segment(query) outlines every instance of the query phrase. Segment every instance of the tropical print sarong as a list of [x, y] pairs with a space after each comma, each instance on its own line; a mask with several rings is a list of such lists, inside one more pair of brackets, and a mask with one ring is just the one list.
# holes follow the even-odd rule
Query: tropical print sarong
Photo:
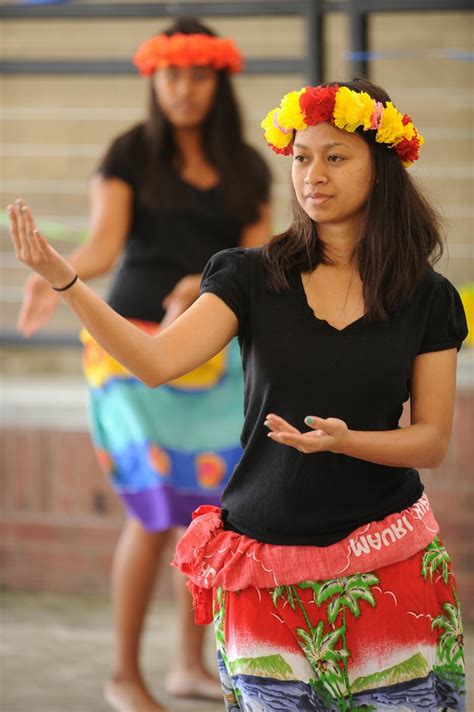
[[460, 607], [449, 555], [436, 537], [427, 547], [407, 559], [364, 573], [266, 588], [248, 587], [238, 592], [215, 588], [213, 605], [219, 668], [227, 712], [264, 712], [378, 710], [403, 710], [407, 712], [445, 710], [465, 710], [463, 635]]
[[[190, 522], [192, 510], [204, 503], [218, 504], [221, 492], [242, 454], [240, 435], [243, 417], [243, 383], [239, 348], [235, 339], [226, 349], [201, 367], [169, 384], [153, 389], [147, 387], [101, 348], [86, 331], [80, 335], [84, 345], [84, 370], [89, 388], [91, 436], [100, 463], [122, 500], [128, 515], [139, 519], [145, 528], [151, 531], [162, 531], [175, 526], [186, 526]], [[133, 321], [136, 325], [150, 333], [156, 333], [160, 325]]]

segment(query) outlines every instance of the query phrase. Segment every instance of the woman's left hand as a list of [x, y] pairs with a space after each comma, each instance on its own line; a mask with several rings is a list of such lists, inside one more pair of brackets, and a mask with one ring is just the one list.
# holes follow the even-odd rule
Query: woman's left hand
[[349, 431], [347, 424], [339, 418], [329, 418], [325, 419], [313, 416], [306, 416], [305, 422], [312, 430], [311, 432], [303, 433], [282, 418], [274, 414], [268, 414], [264, 423], [270, 430], [268, 437], [278, 443], [293, 447], [303, 453], [307, 454], [325, 451], [329, 451], [341, 453], [344, 451], [344, 444], [347, 439]]
[[162, 305], [166, 309], [166, 313], [161, 323], [161, 328], [166, 328], [185, 311], [199, 297], [201, 278], [201, 273], [194, 275], [188, 275], [178, 281], [174, 288], [164, 299]]

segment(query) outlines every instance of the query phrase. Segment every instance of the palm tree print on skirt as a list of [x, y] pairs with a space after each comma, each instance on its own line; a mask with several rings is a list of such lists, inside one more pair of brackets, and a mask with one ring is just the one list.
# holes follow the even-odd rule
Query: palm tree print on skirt
[[380, 710], [402, 709], [406, 711], [465, 710], [463, 636], [459, 602], [449, 556], [437, 538], [427, 548], [405, 561], [370, 572], [319, 581], [306, 581], [271, 589], [250, 587], [238, 592], [216, 589], [214, 599], [214, 615], [219, 667], [227, 712], [262, 712]]

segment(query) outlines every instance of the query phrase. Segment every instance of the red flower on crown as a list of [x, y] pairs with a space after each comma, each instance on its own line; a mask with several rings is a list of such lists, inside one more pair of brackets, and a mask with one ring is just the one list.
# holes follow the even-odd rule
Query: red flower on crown
[[276, 154], [281, 155], [287, 156], [292, 154], [293, 152], [293, 147], [291, 143], [290, 144], [283, 148], [279, 148], [274, 146], [270, 144], [268, 144]]
[[[415, 128], [413, 126], [414, 132], [414, 136], [409, 140], [404, 138], [395, 145], [395, 151], [400, 159], [405, 163], [410, 164], [417, 160], [419, 157], [419, 151], [421, 146], [421, 142], [418, 134]], [[412, 122], [411, 118], [405, 114], [402, 119], [403, 125], [406, 125]]]
[[336, 94], [339, 88], [337, 84], [333, 86], [329, 86], [307, 87], [306, 91], [302, 94], [299, 100], [300, 106], [304, 114], [307, 125], [315, 125], [322, 122], [332, 122], [336, 98]]

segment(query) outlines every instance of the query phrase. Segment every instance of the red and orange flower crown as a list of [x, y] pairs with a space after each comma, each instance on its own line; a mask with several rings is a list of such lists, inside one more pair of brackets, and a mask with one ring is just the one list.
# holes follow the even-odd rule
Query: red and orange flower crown
[[395, 151], [405, 166], [408, 167], [419, 158], [419, 151], [424, 142], [423, 137], [417, 131], [408, 115], [402, 115], [391, 102], [382, 103], [375, 100], [365, 92], [358, 92], [336, 84], [328, 86], [306, 87], [298, 91], [291, 92], [283, 97], [278, 108], [273, 109], [261, 123], [268, 144], [277, 153], [285, 155], [291, 154], [295, 132], [323, 122], [352, 133], [361, 128], [365, 131], [374, 131], [376, 142], [384, 144]]
[[234, 43], [231, 39], [216, 37], [205, 34], [188, 34], [176, 33], [170, 36], [163, 34], [157, 35], [143, 42], [138, 48], [134, 57], [134, 63], [142, 75], [149, 76], [157, 69], [164, 68], [172, 65], [180, 67], [199, 66], [210, 66], [216, 69], [225, 69], [232, 73], [240, 72], [244, 66], [242, 56]]

